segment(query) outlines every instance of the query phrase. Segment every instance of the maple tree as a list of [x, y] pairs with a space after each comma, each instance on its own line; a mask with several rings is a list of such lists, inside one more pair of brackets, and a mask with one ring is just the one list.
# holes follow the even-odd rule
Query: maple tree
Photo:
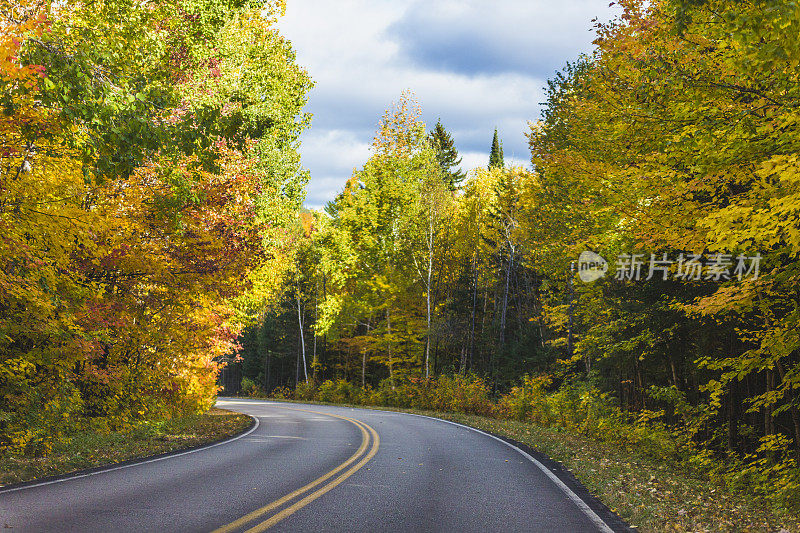
[[4, 319], [0, 328], [0, 443], [5, 449], [46, 452], [51, 443], [86, 425], [101, 429], [117, 429], [182, 412], [207, 409], [214, 401], [219, 360], [234, 350], [241, 327], [278, 292], [291, 252], [286, 230], [302, 200], [306, 174], [299, 165], [297, 137], [309, 121], [301, 111], [311, 80], [295, 63], [292, 48], [271, 26], [284, 7], [276, 1], [259, 10], [243, 4], [164, 2], [155, 6], [123, 0], [54, 4], [33, 0], [1, 4], [0, 67], [4, 112], [0, 125], [0, 186], [3, 190], [0, 301]]

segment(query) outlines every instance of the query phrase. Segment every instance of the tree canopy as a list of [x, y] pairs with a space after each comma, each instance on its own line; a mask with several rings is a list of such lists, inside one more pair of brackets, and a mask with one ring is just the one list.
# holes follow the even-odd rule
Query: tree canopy
[[4, 112], [0, 121], [0, 229], [0, 310], [0, 445], [12, 449], [48, 449], [50, 444], [74, 427], [120, 428], [179, 412], [205, 409], [214, 401], [218, 361], [235, 347], [240, 328], [275, 288], [283, 269], [284, 227], [302, 202], [306, 174], [299, 165], [298, 136], [309, 120], [302, 110], [311, 81], [294, 62], [294, 51], [272, 26], [284, 7], [280, 1], [257, 7], [244, 2], [163, 2], [152, 4], [123, 0], [84, 2], [5, 1], [1, 8], [3, 31], [0, 43], [0, 80]]

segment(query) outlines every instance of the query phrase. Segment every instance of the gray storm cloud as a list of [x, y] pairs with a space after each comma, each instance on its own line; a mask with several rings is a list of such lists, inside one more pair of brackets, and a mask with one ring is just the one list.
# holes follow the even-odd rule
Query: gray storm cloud
[[498, 127], [507, 159], [524, 164], [529, 157], [525, 135], [528, 121], [537, 119], [547, 78], [566, 63], [591, 50], [593, 18], [609, 19], [612, 13], [607, 1], [571, 0], [559, 3], [527, 0], [459, 1], [341, 0], [333, 3], [316, 0], [290, 0], [280, 30], [296, 48], [299, 63], [307, 68], [316, 85], [310, 95], [309, 111], [314, 115], [312, 127], [303, 137], [301, 151], [304, 165], [311, 171], [306, 206], [319, 208], [336, 195], [354, 168], [362, 166], [369, 154], [368, 148], [382, 112], [407, 89], [414, 91], [423, 108], [423, 118], [430, 127], [440, 118], [453, 136], [458, 150], [465, 156], [463, 165], [485, 165], [494, 128]]

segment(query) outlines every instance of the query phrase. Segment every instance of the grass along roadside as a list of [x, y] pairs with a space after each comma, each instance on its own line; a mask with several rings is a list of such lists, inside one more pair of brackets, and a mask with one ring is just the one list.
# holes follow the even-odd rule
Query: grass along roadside
[[0, 486], [52, 476], [67, 474], [76, 471], [203, 445], [231, 437], [245, 430], [253, 422], [249, 416], [212, 407], [206, 414], [186, 416], [154, 424], [145, 424], [127, 432], [100, 433], [87, 431], [74, 435], [69, 442], [56, 445], [51, 453], [42, 457], [20, 456], [0, 456]]
[[[645, 532], [679, 531], [684, 532], [800, 532], [800, 517], [782, 515], [744, 495], [736, 493], [693, 476], [689, 471], [637, 453], [635, 449], [604, 442], [557, 428], [540, 426], [527, 422], [495, 419], [474, 415], [391, 407], [347, 405], [353, 407], [413, 413], [449, 420], [521, 442], [563, 464], [593, 494], [631, 525]], [[329, 404], [312, 401], [278, 400], [294, 403]]]
[[471, 415], [437, 413], [433, 415], [511, 438], [527, 445], [564, 464], [586, 488], [629, 523], [643, 531], [800, 531], [800, 518], [775, 515], [770, 509], [755, 504], [748, 498], [696, 478], [672, 465], [660, 464], [651, 458], [641, 457], [631, 450], [553, 428], [546, 428], [523, 422], [492, 419]]

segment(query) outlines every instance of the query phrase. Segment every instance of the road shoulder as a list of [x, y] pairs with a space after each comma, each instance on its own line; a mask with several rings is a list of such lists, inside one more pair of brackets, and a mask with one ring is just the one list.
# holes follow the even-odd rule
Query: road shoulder
[[0, 493], [20, 490], [28, 487], [49, 484], [167, 458], [222, 444], [251, 432], [257, 424], [257, 420], [249, 416], [220, 409], [213, 408], [208, 413], [186, 417], [165, 422], [156, 426], [146, 425], [127, 432], [98, 433], [90, 432], [75, 435], [71, 441], [55, 448], [52, 453], [41, 457], [15, 456], [0, 456]]

